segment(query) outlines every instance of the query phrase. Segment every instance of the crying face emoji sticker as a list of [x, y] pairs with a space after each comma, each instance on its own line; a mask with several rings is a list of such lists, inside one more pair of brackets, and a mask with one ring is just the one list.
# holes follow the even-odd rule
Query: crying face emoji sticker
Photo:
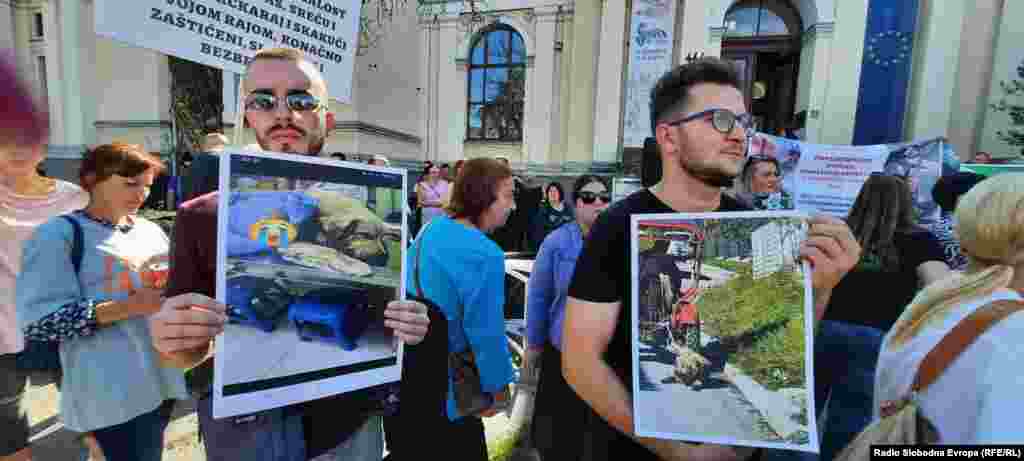
[[286, 248], [297, 236], [297, 227], [284, 219], [284, 215], [276, 211], [269, 217], [257, 221], [250, 226], [250, 239], [256, 241], [273, 248]]

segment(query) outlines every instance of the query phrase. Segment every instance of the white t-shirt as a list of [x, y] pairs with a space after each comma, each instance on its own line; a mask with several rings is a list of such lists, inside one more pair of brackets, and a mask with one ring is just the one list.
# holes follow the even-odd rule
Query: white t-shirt
[[[1024, 399], [1020, 396], [1024, 385], [1024, 313], [1019, 312], [1010, 316], [993, 326], [964, 351], [939, 378], [920, 395], [922, 413], [937, 428], [942, 444], [973, 444], [1018, 443], [1024, 440], [1024, 428], [1018, 424], [1024, 411]], [[1018, 293], [1004, 288], [990, 296], [963, 304], [950, 310], [942, 321], [927, 326], [907, 343], [896, 349], [889, 349], [891, 331], [883, 343], [876, 374], [874, 412], [877, 420], [881, 402], [897, 400], [907, 394], [921, 361], [943, 336], [959, 322], [980, 307], [994, 300], [1023, 299]]]

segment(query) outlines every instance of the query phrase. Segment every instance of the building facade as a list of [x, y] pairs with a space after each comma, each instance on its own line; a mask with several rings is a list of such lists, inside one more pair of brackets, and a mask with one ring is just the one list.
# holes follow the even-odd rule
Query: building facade
[[[543, 170], [616, 169], [636, 163], [647, 125], [636, 122], [646, 106], [645, 94], [634, 87], [644, 63], [634, 61], [639, 48], [661, 41], [665, 47], [663, 69], [697, 55], [721, 56], [742, 66], [747, 101], [762, 130], [775, 134], [798, 112], [806, 111], [806, 140], [826, 144], [889, 142], [945, 135], [964, 159], [982, 149], [998, 157], [1019, 156], [1019, 150], [1000, 141], [996, 133], [1010, 125], [1009, 116], [989, 109], [1004, 96], [999, 81], [1012, 79], [1024, 56], [1024, 22], [1024, 2], [1004, 0], [594, 0], [476, 0], [427, 0], [398, 11], [388, 23], [373, 25], [356, 60], [351, 104], [331, 104], [339, 122], [324, 151], [368, 156], [382, 153], [410, 167], [424, 160], [451, 162], [462, 158], [503, 155], [519, 166]], [[133, 141], [165, 155], [174, 151], [170, 110], [170, 78], [166, 55], [97, 37], [93, 32], [93, 0], [0, 0], [0, 48], [13, 50], [22, 72], [35, 86], [51, 117], [50, 163], [72, 165], [85, 146], [115, 140]], [[237, 119], [237, 75], [225, 73], [224, 120], [232, 126]], [[252, 134], [239, 132], [238, 142], [253, 142]]]

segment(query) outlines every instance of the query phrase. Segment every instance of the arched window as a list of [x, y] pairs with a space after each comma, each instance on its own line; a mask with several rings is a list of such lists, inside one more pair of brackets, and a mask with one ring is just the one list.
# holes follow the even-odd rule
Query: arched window
[[725, 36], [731, 38], [744, 38], [798, 35], [801, 31], [800, 16], [787, 0], [742, 0], [733, 5], [726, 14], [724, 24]]
[[523, 104], [526, 63], [526, 53], [524, 43], [520, 34], [507, 25], [498, 24], [480, 34], [470, 52], [468, 77], [467, 140], [518, 141], [522, 139]]

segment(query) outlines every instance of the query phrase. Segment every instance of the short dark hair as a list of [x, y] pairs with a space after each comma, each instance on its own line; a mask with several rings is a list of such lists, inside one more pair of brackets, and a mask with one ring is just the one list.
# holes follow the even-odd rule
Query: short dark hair
[[344, 153], [336, 152], [330, 155], [332, 156], [330, 157], [345, 161], [347, 160], [347, 156]]
[[87, 190], [115, 175], [126, 177], [134, 177], [152, 169], [159, 176], [165, 169], [163, 162], [155, 156], [148, 153], [139, 145], [115, 142], [111, 144], [105, 144], [89, 150], [85, 154], [79, 172], [80, 185]]
[[544, 199], [547, 200], [547, 195], [552, 187], [558, 191], [560, 200], [564, 202], [567, 200], [564, 190], [563, 186], [559, 183], [557, 181], [553, 181], [546, 186], [544, 192]]
[[488, 158], [475, 158], [466, 161], [463, 165], [463, 174], [459, 175], [452, 188], [450, 203], [446, 210], [452, 218], [457, 219], [465, 218], [474, 224], [479, 226], [479, 221], [484, 212], [497, 200], [497, 192], [500, 182], [512, 177], [512, 172], [509, 167], [500, 161]]
[[725, 85], [740, 89], [740, 79], [736, 68], [730, 63], [719, 58], [707, 57], [679, 66], [663, 75], [652, 89], [650, 98], [650, 119], [652, 135], [655, 131], [655, 127], [667, 117], [683, 110], [689, 101], [689, 91], [693, 86], [704, 83], [709, 83]]
[[591, 174], [585, 174], [578, 177], [575, 181], [573, 187], [573, 201], [579, 198], [580, 193], [584, 187], [595, 182], [602, 184], [608, 190], [608, 186], [603, 177]]
[[943, 211], [951, 213], [955, 211], [956, 206], [960, 198], [978, 184], [985, 179], [985, 177], [971, 172], [958, 172], [953, 174], [940, 177], [933, 188], [932, 192], [932, 196], [936, 204], [938, 204]]

